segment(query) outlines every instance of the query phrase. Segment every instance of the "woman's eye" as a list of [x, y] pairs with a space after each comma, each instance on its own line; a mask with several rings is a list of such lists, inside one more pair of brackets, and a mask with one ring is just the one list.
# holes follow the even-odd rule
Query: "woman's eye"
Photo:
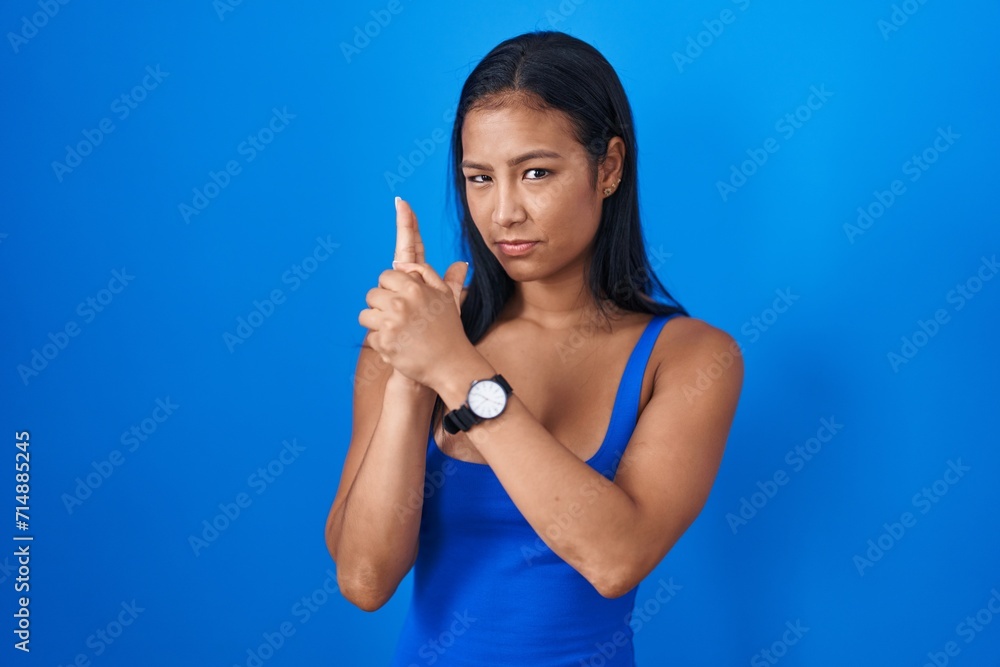
[[[536, 174], [533, 176], [528, 178], [528, 180], [541, 180], [550, 174], [549, 170], [541, 168], [534, 168], [526, 170], [525, 174]], [[488, 181], [479, 179], [490, 179], [491, 177], [485, 174], [477, 174], [466, 177], [466, 180], [471, 183], [478, 184], [483, 184]]]

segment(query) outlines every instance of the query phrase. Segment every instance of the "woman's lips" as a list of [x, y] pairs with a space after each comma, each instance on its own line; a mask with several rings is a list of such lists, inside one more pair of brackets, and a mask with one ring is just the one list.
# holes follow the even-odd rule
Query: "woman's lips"
[[509, 256], [518, 256], [523, 255], [531, 251], [538, 243], [537, 241], [530, 241], [532, 242], [514, 243], [497, 243], [498, 246], [503, 253]]

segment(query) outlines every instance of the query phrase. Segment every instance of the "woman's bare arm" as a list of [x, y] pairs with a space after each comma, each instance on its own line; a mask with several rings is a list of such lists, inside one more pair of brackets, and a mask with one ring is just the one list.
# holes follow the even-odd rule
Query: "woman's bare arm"
[[[422, 507], [426, 459], [431, 413], [437, 395], [435, 391], [400, 374], [372, 348], [366, 336], [357, 365], [354, 387], [352, 435], [341, 478], [326, 524], [326, 544], [337, 567], [338, 586], [345, 597], [364, 610], [373, 611], [385, 604], [416, 560]], [[395, 197], [397, 235], [394, 262], [426, 262], [417, 217], [408, 203]], [[459, 311], [468, 291], [463, 288], [459, 297]]]
[[386, 603], [415, 561], [422, 506], [427, 440], [435, 392], [395, 372], [366, 342], [359, 355], [355, 379], [352, 436], [337, 492], [326, 523], [326, 543], [336, 566], [338, 585], [345, 598], [366, 611], [374, 611]]

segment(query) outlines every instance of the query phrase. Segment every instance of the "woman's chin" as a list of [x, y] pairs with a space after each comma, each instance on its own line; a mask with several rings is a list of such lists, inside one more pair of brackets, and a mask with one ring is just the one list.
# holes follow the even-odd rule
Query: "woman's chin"
[[520, 281], [533, 279], [538, 273], [538, 265], [533, 261], [527, 261], [521, 258], [512, 258], [500, 254], [497, 258], [500, 264], [510, 278]]

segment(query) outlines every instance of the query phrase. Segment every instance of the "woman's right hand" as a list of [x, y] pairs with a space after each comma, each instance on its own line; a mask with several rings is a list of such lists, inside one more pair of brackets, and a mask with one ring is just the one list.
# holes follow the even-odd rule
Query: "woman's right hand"
[[[393, 269], [396, 262], [410, 262], [425, 263], [425, 250], [419, 230], [417, 216], [407, 202], [398, 197], [395, 199], [396, 219], [396, 244], [393, 261]], [[433, 390], [419, 382], [413, 380], [394, 367], [388, 381], [387, 389], [397, 390], [403, 393], [424, 396], [434, 394]], [[420, 277], [416, 272], [410, 274]]]

